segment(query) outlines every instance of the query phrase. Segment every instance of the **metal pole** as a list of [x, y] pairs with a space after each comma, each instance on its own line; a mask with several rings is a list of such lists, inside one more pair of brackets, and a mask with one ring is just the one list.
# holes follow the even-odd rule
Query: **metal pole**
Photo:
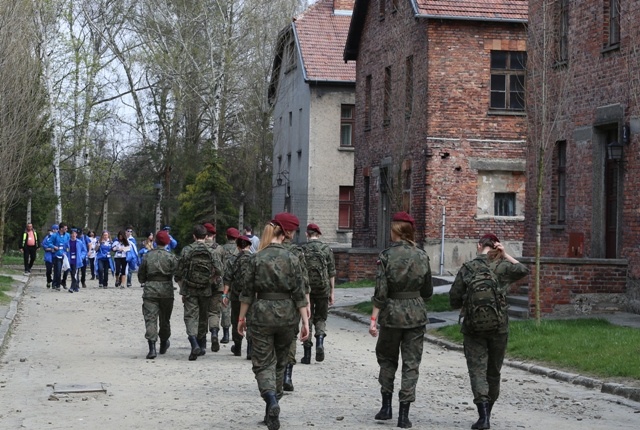
[[442, 210], [442, 224], [441, 239], [441, 243], [440, 264], [439, 275], [442, 276], [444, 275], [444, 264], [445, 252], [444, 248], [445, 242], [445, 229], [446, 219], [445, 208], [443, 205]]
[[30, 187], [28, 190], [27, 213], [27, 218], [26, 223], [29, 224], [31, 223], [32, 213], [32, 190]]

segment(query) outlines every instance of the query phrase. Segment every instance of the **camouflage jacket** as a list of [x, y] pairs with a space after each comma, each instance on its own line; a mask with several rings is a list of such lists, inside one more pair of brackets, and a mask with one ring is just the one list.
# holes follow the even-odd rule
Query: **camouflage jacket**
[[[299, 308], [306, 307], [308, 303], [305, 294], [300, 260], [282, 244], [272, 244], [253, 255], [243, 271], [242, 278], [243, 289], [240, 296], [240, 302], [251, 304], [248, 317], [252, 325], [271, 327], [278, 327], [299, 324]], [[282, 293], [290, 295], [288, 299], [268, 300], [259, 296], [263, 293]]]
[[[208, 245], [203, 242], [195, 242], [186, 246], [181, 253], [175, 278], [180, 284], [180, 294], [187, 296], [211, 296], [215, 290], [215, 292], [219, 292], [223, 291], [223, 285], [221, 279], [224, 272], [221, 260], [218, 254]], [[214, 276], [216, 280], [211, 288], [194, 288], [186, 286], [181, 282], [188, 267], [190, 255], [192, 252], [199, 248], [206, 248], [211, 253], [215, 272]]]
[[296, 244], [291, 243], [289, 240], [286, 240], [281, 244], [299, 259], [302, 275], [304, 283], [304, 288], [305, 294], [309, 294], [310, 292], [309, 280], [303, 248]]
[[[521, 263], [514, 264], [502, 258], [489, 262], [486, 254], [480, 254], [474, 259], [464, 264], [460, 269], [450, 290], [449, 294], [451, 308], [456, 309], [463, 308], [466, 297], [467, 290], [467, 286], [472, 278], [474, 269], [481, 264], [488, 264], [496, 276], [498, 283], [499, 293], [506, 297], [508, 288], [510, 284], [528, 275], [529, 269]], [[508, 314], [506, 318], [507, 323], [501, 328], [497, 330], [497, 333], [508, 333]], [[465, 326], [464, 320], [460, 331], [465, 334], [469, 334], [472, 332]], [[465, 310], [461, 310], [462, 315]]]
[[157, 248], [149, 251], [143, 260], [138, 270], [138, 280], [144, 286], [142, 298], [174, 298], [173, 279], [176, 272], [178, 264], [178, 258], [173, 254], [163, 248]]
[[[311, 239], [303, 247], [305, 255], [305, 260], [307, 267], [307, 274], [310, 286], [310, 295], [316, 297], [328, 297], [331, 292], [331, 287], [330, 278], [335, 277], [336, 275], [335, 261], [333, 252], [329, 246], [317, 239]], [[311, 269], [307, 258], [310, 252], [315, 252], [322, 254], [324, 258], [324, 262], [327, 272], [327, 278], [324, 282], [324, 285], [312, 285], [312, 277], [308, 274]]]
[[[377, 265], [377, 274], [376, 285], [372, 301], [374, 306], [380, 309], [378, 320], [380, 326], [392, 328], [412, 328], [425, 325], [428, 321], [424, 300], [432, 297], [433, 289], [429, 258], [425, 251], [406, 241], [399, 241], [391, 244], [391, 246], [380, 253]], [[391, 298], [397, 293], [416, 293], [420, 296], [413, 298]]]
[[224, 285], [229, 285], [229, 293], [228, 291], [229, 300], [234, 301], [239, 301], [240, 294], [244, 287], [243, 283], [243, 274], [246, 269], [246, 265], [251, 263], [249, 261], [253, 254], [248, 250], [246, 251], [240, 251], [240, 253], [227, 260], [224, 272]]

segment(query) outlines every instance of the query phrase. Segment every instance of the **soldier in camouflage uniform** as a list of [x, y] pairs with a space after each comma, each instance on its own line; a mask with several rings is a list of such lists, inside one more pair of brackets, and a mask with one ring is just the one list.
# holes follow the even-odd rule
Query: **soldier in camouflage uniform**
[[[299, 259], [301, 267], [305, 293], [309, 303], [309, 296], [310, 290], [309, 285], [309, 281], [304, 251], [302, 247], [292, 243], [299, 225], [299, 220], [295, 215], [284, 212], [275, 215], [274, 220], [284, 223], [287, 226], [284, 231], [285, 237], [283, 244], [287, 249]], [[292, 373], [293, 367], [296, 363], [296, 358], [297, 340], [294, 338], [291, 343], [284, 375], [284, 391], [294, 391], [292, 379]], [[310, 313], [310, 304], [307, 310], [309, 317]], [[296, 328], [296, 336], [298, 332]]]
[[[236, 240], [240, 235], [239, 231], [235, 228], [231, 227], [226, 230], [226, 237], [227, 243], [216, 248], [219, 253], [224, 267], [226, 268], [228, 260], [234, 260], [234, 258], [238, 253], [238, 249], [236, 244]], [[231, 313], [231, 306], [221, 306], [221, 324], [223, 331], [223, 335], [219, 343], [225, 344], [229, 343], [230, 337], [230, 328], [232, 324]], [[224, 301], [225, 294], [223, 293], [221, 297]]]
[[[211, 352], [218, 352], [220, 348], [219, 335], [219, 331], [221, 320], [224, 328], [226, 323], [227, 333], [230, 323], [229, 312], [226, 312], [226, 319], [224, 308], [222, 305], [222, 295], [224, 287], [222, 282], [222, 278], [217, 278], [218, 282], [213, 285], [211, 299], [208, 311], [208, 317], [206, 321], [199, 321], [204, 327], [204, 332], [208, 329], [211, 333]], [[202, 224], [207, 231], [207, 235], [205, 239], [205, 244], [211, 247], [222, 263], [224, 268], [223, 252], [222, 247], [217, 244], [215, 240], [216, 234], [216, 229], [214, 225], [210, 223]], [[202, 350], [200, 355], [204, 355], [206, 348], [206, 336], [205, 336]]]
[[508, 316], [506, 312], [506, 298], [508, 285], [528, 275], [529, 269], [507, 253], [495, 234], [487, 234], [482, 237], [477, 246], [479, 255], [473, 260], [463, 265], [458, 273], [450, 290], [450, 304], [453, 309], [464, 308], [467, 288], [478, 265], [488, 265], [496, 276], [499, 291], [504, 300], [504, 324], [493, 332], [476, 333], [463, 321], [461, 328], [464, 338], [464, 349], [474, 400], [478, 410], [479, 418], [477, 422], [472, 425], [471, 429], [490, 429], [490, 416], [493, 405], [499, 396], [500, 386], [500, 373], [508, 341]]
[[[402, 374], [399, 395], [400, 408], [397, 426], [401, 428], [411, 428], [412, 424], [408, 416], [411, 403], [415, 401], [415, 392], [423, 350], [425, 329], [428, 320], [424, 301], [431, 298], [433, 290], [429, 258], [423, 250], [417, 247], [414, 238], [414, 219], [405, 212], [398, 212], [393, 216], [391, 226], [391, 246], [380, 253], [377, 265], [377, 280], [374, 295], [372, 299], [373, 307], [369, 331], [372, 336], [379, 336], [376, 346], [376, 357], [380, 366], [379, 379], [382, 397], [382, 407], [374, 419], [379, 420], [387, 420], [392, 418], [392, 399], [395, 375], [398, 367], [399, 352], [402, 354]], [[380, 325], [379, 332], [376, 322]]]
[[[138, 280], [143, 286], [143, 301], [142, 310], [146, 328], [145, 336], [148, 341], [149, 351], [146, 359], [153, 359], [157, 356], [156, 349], [156, 342], [160, 336], [160, 354], [164, 354], [169, 349], [171, 332], [170, 321], [173, 308], [174, 297], [173, 278], [176, 272], [178, 263], [178, 258], [163, 247], [170, 243], [167, 231], [161, 231], [156, 234], [159, 247], [148, 252], [141, 264], [138, 271]], [[158, 333], [158, 318], [160, 329]]]
[[[240, 294], [244, 286], [242, 283], [245, 266], [249, 264], [249, 260], [253, 254], [251, 252], [251, 240], [245, 236], [240, 236], [235, 240], [236, 246], [237, 254], [227, 260], [225, 267], [224, 280], [223, 306], [231, 308], [232, 332], [233, 345], [231, 347], [231, 352], [236, 356], [241, 356], [241, 347], [243, 338], [237, 331], [237, 326], [240, 310]], [[251, 359], [251, 336], [247, 328], [247, 359]]]
[[310, 333], [309, 338], [304, 344], [304, 355], [300, 363], [310, 364], [312, 343], [311, 339], [314, 326], [316, 331], [316, 354], [315, 358], [317, 362], [323, 362], [325, 354], [323, 341], [326, 335], [326, 324], [329, 306], [334, 304], [334, 291], [336, 270], [333, 252], [328, 245], [320, 241], [321, 230], [317, 224], [311, 223], [307, 227], [306, 231], [308, 242], [303, 246], [310, 286]]
[[241, 304], [238, 325], [238, 333], [244, 336], [246, 328], [246, 317], [248, 310], [253, 344], [252, 366], [260, 393], [266, 403], [265, 422], [269, 430], [277, 430], [280, 426], [279, 419], [280, 407], [277, 400], [283, 395], [283, 375], [289, 349], [301, 318], [302, 326], [299, 340], [304, 341], [308, 335], [307, 296], [306, 298], [299, 259], [281, 244], [285, 237], [285, 231], [295, 230], [289, 217], [284, 217], [279, 220], [274, 219], [265, 227], [260, 250], [251, 257], [244, 273], [243, 288], [240, 298]]
[[[213, 292], [215, 285], [222, 283], [217, 279], [223, 276], [223, 268], [219, 257], [210, 246], [205, 245], [206, 229], [203, 225], [196, 225], [193, 230], [193, 235], [195, 242], [183, 248], [179, 261], [177, 272], [175, 277], [179, 284], [184, 308], [184, 320], [189, 341], [192, 348], [189, 358], [190, 361], [196, 360], [199, 355], [204, 355], [206, 347], [206, 341], [208, 314], [210, 308]], [[192, 257], [195, 252], [201, 253], [204, 249], [211, 255], [211, 282], [205, 287], [194, 287], [187, 278], [188, 271]]]

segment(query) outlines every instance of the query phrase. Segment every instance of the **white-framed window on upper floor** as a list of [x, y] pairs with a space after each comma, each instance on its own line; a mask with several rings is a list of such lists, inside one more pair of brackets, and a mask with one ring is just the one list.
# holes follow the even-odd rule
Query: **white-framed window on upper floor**
[[527, 54], [523, 51], [491, 51], [490, 105], [490, 110], [513, 111], [525, 111], [525, 81]]
[[343, 104], [341, 107], [340, 142], [340, 147], [352, 147], [353, 145], [354, 137], [355, 105]]
[[354, 219], [354, 203], [355, 199], [354, 188], [353, 186], [339, 186], [339, 216], [338, 229], [353, 229]]

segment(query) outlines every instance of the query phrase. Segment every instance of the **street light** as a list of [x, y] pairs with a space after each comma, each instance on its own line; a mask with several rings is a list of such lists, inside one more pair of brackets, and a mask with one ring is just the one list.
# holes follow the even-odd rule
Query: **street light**
[[285, 170], [286, 171], [282, 171], [277, 174], [276, 181], [277, 185], [279, 186], [283, 185], [283, 183], [284, 181], [287, 185], [290, 181], [288, 176], [289, 174], [289, 172]]
[[607, 146], [607, 155], [609, 160], [615, 161], [619, 161], [622, 159], [623, 153], [623, 144], [622, 144], [617, 141], [616, 141], [609, 143]]
[[156, 199], [155, 222], [155, 230], [156, 232], [160, 230], [162, 211], [161, 205], [163, 185], [161, 182], [154, 183], [154, 188], [156, 191]]

